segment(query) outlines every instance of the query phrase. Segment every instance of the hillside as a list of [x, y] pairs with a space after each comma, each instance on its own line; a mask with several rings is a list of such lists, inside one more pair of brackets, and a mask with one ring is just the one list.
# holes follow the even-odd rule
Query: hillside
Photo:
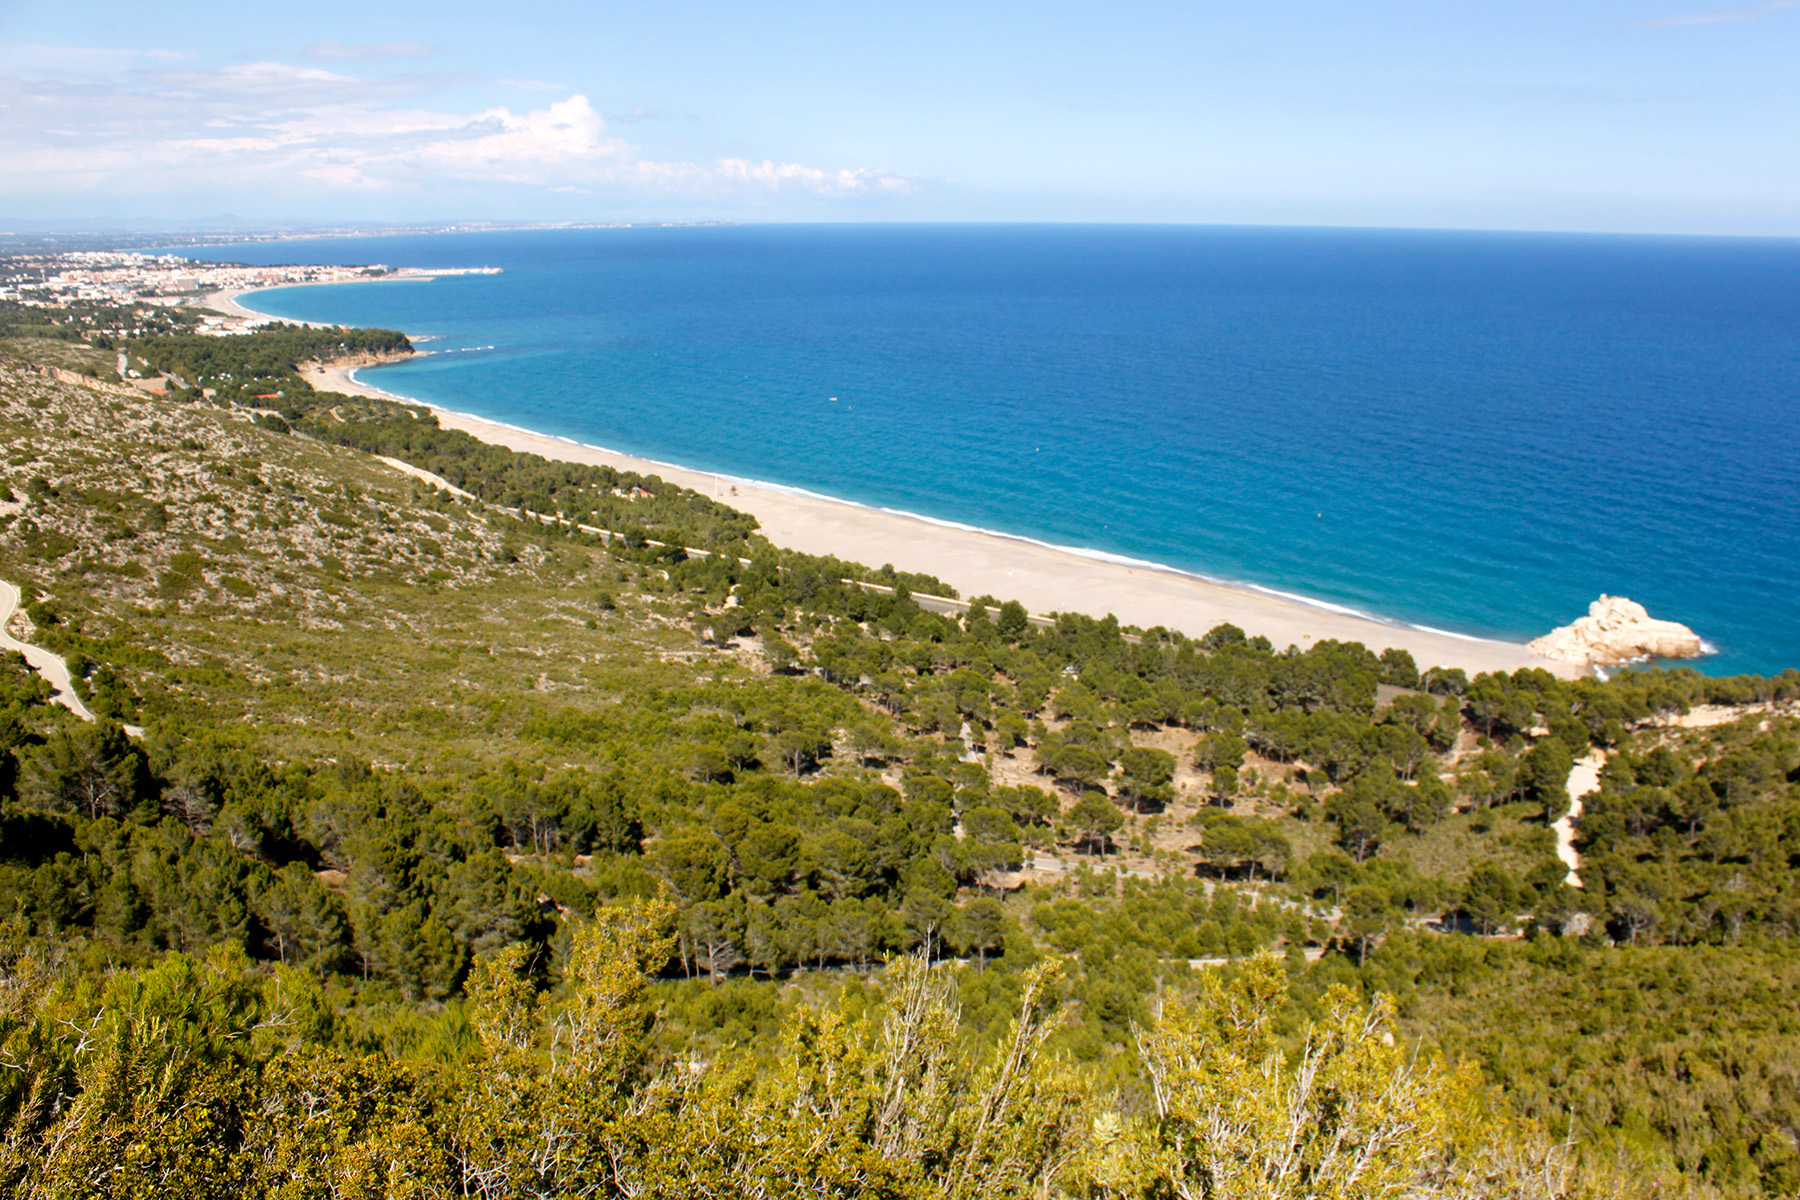
[[[751, 1087], [748, 1065], [826, 1054], [836, 1013], [874, 1047], [912, 1000], [938, 1014], [940, 1067], [981, 1122], [1014, 1016], [1062, 1076], [1035, 1078], [1031, 1111], [1064, 1113], [1044, 1145], [940, 1151], [1001, 1191], [1042, 1176], [1124, 1193], [1160, 1172], [1154, 1054], [1139, 1060], [1140, 1029], [1178, 1030], [1171, 1011], [1266, 989], [1264, 1023], [1225, 1039], [1245, 1071], [1348, 1004], [1330, 985], [1397, 997], [1399, 1028], [1479, 1065], [1520, 1111], [1593, 1147], [1579, 1177], [1603, 1192], [1609, 1162], [1732, 1194], [1792, 1190], [1795, 1089], [1789, 945], [1800, 678], [1708, 680], [1688, 670], [1565, 683], [1544, 675], [1421, 678], [1409, 660], [1332, 643], [1290, 654], [1226, 626], [1200, 641], [1072, 614], [1040, 626], [1002, 598], [982, 597], [962, 619], [922, 610], [910, 596], [943, 585], [779, 550], [736, 513], [658, 481], [542, 462], [443, 432], [417, 409], [314, 393], [279, 374], [292, 349], [275, 346], [281, 411], [203, 397], [200, 377], [167, 400], [53, 381], [20, 358], [0, 364], [0, 425], [6, 443], [0, 574], [32, 599], [18, 634], [67, 656], [102, 724], [82, 725], [15, 666], [6, 674], [0, 894], [8, 898], [6, 1054], [28, 1066], [0, 1079], [11, 1179], [40, 1179], [31, 1139], [74, 1121], [43, 1089], [100, 1100], [108, 1051], [53, 1030], [110, 1013], [174, 1020], [151, 994], [199, 972], [210, 1009], [179, 1016], [200, 1043], [271, 1020], [282, 988], [302, 988], [307, 1016], [231, 1051], [196, 1049], [158, 1122], [286, 1049], [345, 1087], [392, 1094], [416, 1133], [356, 1131], [446, 1155], [442, 1087], [493, 1062], [551, 1089], [480, 1120], [550, 1122], [567, 1037], [598, 1039], [647, 1005], [661, 1016], [605, 1085], [624, 1107], [580, 1117], [603, 1124], [662, 1105], [718, 1119], [730, 1094], [796, 1122], [817, 1081]], [[870, 1157], [822, 1190], [956, 1191], [925, 1154], [844, 1115], [830, 1145]], [[1567, 888], [1552, 833], [1573, 759], [1598, 750], [1609, 762], [1581, 823], [1584, 890]], [[1489, 1111], [1456, 1151], [1420, 1150], [1446, 1186], [1477, 1145], [1527, 1147], [1540, 1135]], [[953, 1001], [878, 963], [908, 956], [955, 965]], [[135, 1145], [155, 1096], [82, 1134]], [[1143, 1141], [1111, 1161], [1091, 1136], [1099, 1110]], [[706, 1064], [720, 1090], [672, 1098], [675, 1063]], [[1689, 729], [1680, 714], [1705, 703], [1742, 707], [1743, 720]], [[1742, 1018], [1699, 1023], [1676, 997]], [[1286, 964], [1210, 966], [1264, 949]], [[1708, 1073], [1704, 1100], [1681, 1102], [1697, 1072]]]

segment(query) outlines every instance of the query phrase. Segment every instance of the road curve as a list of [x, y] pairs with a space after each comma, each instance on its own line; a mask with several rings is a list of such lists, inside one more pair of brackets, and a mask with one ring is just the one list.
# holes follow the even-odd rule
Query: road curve
[[0, 580], [0, 648], [21, 653], [33, 668], [56, 689], [51, 700], [65, 706], [84, 720], [92, 721], [96, 718], [74, 691], [66, 662], [59, 656], [43, 648], [19, 641], [8, 632], [7, 627], [21, 600], [20, 592], [14, 585]]

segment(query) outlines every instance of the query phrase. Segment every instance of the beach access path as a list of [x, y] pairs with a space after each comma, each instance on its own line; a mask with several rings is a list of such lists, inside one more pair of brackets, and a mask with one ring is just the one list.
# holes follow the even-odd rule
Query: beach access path
[[[1609, 756], [1604, 749], [1592, 749], [1586, 756], [1575, 761], [1568, 777], [1566, 789], [1570, 799], [1570, 809], [1553, 824], [1559, 857], [1568, 868], [1566, 882], [1570, 887], [1580, 888], [1580, 857], [1574, 846], [1575, 831], [1583, 813], [1586, 799], [1599, 791], [1601, 776]], [[1703, 729], [1733, 722], [1752, 714], [1792, 713], [1796, 707], [1790, 702], [1767, 702], [1741, 705], [1701, 705], [1681, 714], [1666, 718], [1663, 723], [1669, 729]]]
[[[462, 413], [433, 408], [440, 423], [490, 443], [552, 459], [600, 465], [663, 478], [755, 516], [771, 542], [803, 552], [937, 576], [967, 596], [990, 595], [1001, 601], [1017, 600], [1033, 614], [1064, 612], [1117, 616], [1121, 623], [1148, 628], [1160, 626], [1195, 637], [1228, 622], [1281, 648], [1292, 645], [1304, 650], [1322, 640], [1359, 641], [1377, 652], [1390, 647], [1407, 650], [1420, 668], [1461, 668], [1470, 674], [1540, 667], [1566, 679], [1583, 675], [1585, 668], [1536, 656], [1521, 645], [1398, 626], [1177, 573], [1104, 561], [1028, 542], [672, 466], [507, 426]], [[416, 403], [358, 381], [352, 364], [309, 365], [304, 375], [315, 389]]]
[[1570, 887], [1581, 888], [1582, 884], [1579, 876], [1580, 858], [1574, 846], [1574, 833], [1583, 811], [1585, 798], [1599, 790], [1601, 773], [1607, 760], [1606, 751], [1596, 749], [1574, 763], [1567, 780], [1566, 788], [1570, 802], [1568, 811], [1553, 824], [1556, 840], [1557, 855], [1567, 868], [1566, 882]]

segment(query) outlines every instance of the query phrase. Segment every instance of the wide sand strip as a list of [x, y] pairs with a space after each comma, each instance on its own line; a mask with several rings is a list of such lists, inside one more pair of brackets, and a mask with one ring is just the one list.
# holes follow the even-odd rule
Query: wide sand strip
[[[1397, 646], [1410, 652], [1420, 667], [1459, 667], [1470, 673], [1540, 666], [1566, 678], [1581, 675], [1583, 668], [1534, 656], [1521, 644], [1471, 639], [1390, 625], [1172, 572], [1128, 567], [1030, 543], [729, 479], [533, 433], [454, 411], [433, 409], [442, 426], [462, 430], [486, 442], [558, 460], [597, 464], [660, 478], [711, 496], [756, 517], [770, 541], [801, 551], [933, 575], [950, 583], [965, 597], [987, 594], [1002, 600], [1017, 599], [1032, 613], [1069, 612], [1116, 615], [1122, 623], [1144, 627], [1162, 626], [1196, 636], [1227, 621], [1280, 646], [1308, 647], [1321, 640], [1359, 641], [1376, 650]], [[310, 367], [306, 376], [316, 389], [397, 399], [352, 377], [353, 366]]]
[[439, 277], [468, 274], [490, 274], [495, 272], [486, 268], [477, 269], [451, 268], [436, 270], [413, 268], [404, 268], [391, 274], [329, 281], [314, 281], [278, 284], [266, 287], [228, 288], [203, 293], [199, 298], [199, 305], [226, 315], [247, 320], [280, 320], [287, 323], [317, 328], [332, 328], [333, 322], [300, 321], [292, 318], [274, 318], [269, 314], [256, 311], [239, 303], [240, 298], [260, 292], [292, 287], [331, 286], [354, 284], [428, 282]]
[[228, 289], [208, 292], [199, 297], [201, 306], [230, 316], [248, 320], [266, 320], [270, 319], [267, 315], [244, 307], [238, 303], [238, 298], [253, 291], [270, 289]]

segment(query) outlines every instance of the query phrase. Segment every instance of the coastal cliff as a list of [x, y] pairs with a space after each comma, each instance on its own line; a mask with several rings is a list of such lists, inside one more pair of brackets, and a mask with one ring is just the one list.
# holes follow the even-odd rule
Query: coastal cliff
[[304, 360], [294, 364], [303, 376], [310, 372], [320, 374], [336, 369], [349, 370], [404, 361], [413, 357], [417, 352], [409, 346], [403, 349], [391, 350], [370, 350], [347, 353], [330, 357], [321, 357]]
[[1591, 605], [1587, 615], [1529, 643], [1528, 649], [1542, 657], [1565, 662], [1604, 666], [1655, 658], [1671, 659], [1696, 657], [1707, 653], [1701, 640], [1691, 629], [1679, 623], [1651, 618], [1643, 606], [1623, 597], [1602, 595]]

